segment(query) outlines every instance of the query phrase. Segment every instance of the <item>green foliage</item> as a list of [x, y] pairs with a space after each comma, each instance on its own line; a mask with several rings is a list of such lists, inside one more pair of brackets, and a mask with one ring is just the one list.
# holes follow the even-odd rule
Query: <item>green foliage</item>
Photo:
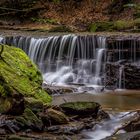
[[97, 22], [95, 23], [94, 23], [89, 26], [89, 30], [90, 32], [103, 31], [112, 31], [113, 27], [113, 22]]
[[96, 32], [98, 27], [97, 26], [96, 24], [91, 24], [89, 27], [89, 31], [92, 32]]
[[133, 21], [129, 21], [127, 22], [123, 20], [119, 20], [115, 22], [114, 23], [114, 29], [119, 30], [129, 29], [134, 27], [134, 22]]
[[89, 26], [89, 31], [91, 32], [106, 31], [123, 31], [128, 30], [130, 29], [135, 30], [140, 28], [140, 18], [136, 18], [138, 19], [128, 21], [120, 20], [112, 22], [98, 22], [94, 23]]

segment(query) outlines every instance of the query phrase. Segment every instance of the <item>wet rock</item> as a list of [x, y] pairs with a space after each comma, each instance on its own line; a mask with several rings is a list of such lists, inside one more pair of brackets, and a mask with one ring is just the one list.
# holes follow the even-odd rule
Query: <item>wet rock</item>
[[0, 128], [0, 135], [6, 135], [6, 131], [4, 129]]
[[19, 126], [23, 129], [31, 129], [35, 131], [41, 131], [43, 127], [43, 124], [41, 120], [28, 108], [27, 107], [24, 111], [23, 115], [19, 116], [16, 117], [16, 120]]
[[31, 138], [28, 138], [16, 135], [9, 135], [11, 136], [7, 136], [7, 140], [31, 140]]
[[40, 117], [41, 117], [45, 125], [47, 125], [50, 124], [48, 125], [55, 124], [67, 124], [69, 121], [68, 117], [63, 113], [57, 110], [55, 110], [51, 108], [47, 109], [44, 113], [40, 113]]
[[25, 107], [31, 109], [34, 113], [41, 112], [43, 109], [43, 104], [40, 100], [30, 97], [26, 97], [24, 98], [25, 102]]
[[47, 91], [48, 94], [51, 95], [56, 95], [68, 93], [72, 93], [77, 90], [76, 88], [68, 87], [58, 86], [54, 86], [48, 85], [44, 83], [43, 84], [43, 88], [46, 92]]
[[119, 84], [120, 72], [120, 68], [122, 68], [122, 74], [124, 74], [120, 77], [122, 78], [121, 83], [121, 88], [130, 89], [140, 89], [140, 66], [137, 64], [127, 63], [129, 62], [125, 63], [125, 61], [123, 65], [122, 63], [121, 65], [117, 63], [107, 63], [106, 66], [106, 79], [105, 83], [106, 87], [110, 89], [110, 87], [114, 87], [114, 89], [118, 88], [120, 86]]
[[67, 102], [69, 103], [64, 103], [59, 106], [64, 110], [65, 113], [71, 115], [71, 114], [80, 116], [82, 117], [87, 116], [91, 115], [89, 116], [97, 116], [98, 110], [99, 112], [100, 105], [98, 103], [92, 102]]
[[0, 132], [1, 136], [3, 134], [11, 133], [15, 133], [21, 129], [17, 126], [19, 125], [17, 124], [15, 119], [14, 118], [14, 117], [6, 115], [0, 115]]
[[75, 122], [72, 122], [66, 125], [52, 126], [46, 128], [46, 131], [51, 132], [57, 134], [66, 134], [71, 135], [80, 133], [84, 128], [85, 130], [85, 124], [82, 122], [77, 122], [79, 121]]
[[140, 112], [139, 112], [134, 116], [133, 120], [130, 121], [124, 128], [125, 131], [130, 132], [135, 131], [139, 131], [140, 129]]
[[110, 117], [108, 113], [107, 113], [103, 110], [99, 110], [98, 112], [97, 119], [101, 121], [102, 120], [106, 119], [110, 119]]

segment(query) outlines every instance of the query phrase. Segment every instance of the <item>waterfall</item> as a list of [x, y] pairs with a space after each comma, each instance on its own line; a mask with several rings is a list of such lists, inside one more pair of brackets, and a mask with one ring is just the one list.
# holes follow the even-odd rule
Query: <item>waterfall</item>
[[81, 36], [75, 35], [71, 34], [73, 35], [56, 36], [52, 36], [44, 38], [22, 37], [18, 36], [20, 37], [5, 38], [4, 43], [18, 47], [24, 50], [28, 55], [31, 59], [33, 61], [38, 65], [43, 74], [44, 82], [48, 83], [49, 84], [55, 83], [56, 84], [62, 84], [66, 83], [68, 84], [72, 83], [89, 84], [102, 84], [101, 78], [103, 73], [103, 59], [105, 59], [104, 54], [105, 56], [106, 42], [106, 37], [89, 35]]
[[119, 71], [119, 89], [124, 89], [125, 87], [125, 77], [124, 70], [124, 66], [122, 66], [124, 65], [120, 66]]
[[[7, 37], [4, 38], [0, 37], [0, 42], [10, 45], [18, 47], [24, 50], [31, 59], [33, 61], [37, 64], [43, 75], [44, 82], [48, 84], [54, 84], [61, 85], [68, 84], [95, 85], [103, 85], [109, 82], [113, 86], [117, 85], [117, 88], [125, 88], [125, 72], [123, 67], [125, 63], [139, 63], [140, 50], [139, 49], [140, 42], [139, 38], [133, 38], [129, 37], [125, 38], [117, 38], [95, 35], [82, 35], [68, 34], [70, 35], [56, 36], [51, 36], [43, 38], [39, 38], [19, 36]], [[106, 69], [107, 63], [110, 63], [111, 69]], [[116, 65], [121, 66], [120, 68], [115, 66]], [[119, 71], [119, 75], [115, 73]], [[111, 78], [115, 79], [112, 82]]]
[[93, 84], [97, 84], [101, 83], [100, 72], [101, 72], [102, 62], [103, 52], [104, 54], [105, 49], [99, 49], [97, 53], [96, 66], [95, 74], [95, 78], [94, 82], [96, 82]]

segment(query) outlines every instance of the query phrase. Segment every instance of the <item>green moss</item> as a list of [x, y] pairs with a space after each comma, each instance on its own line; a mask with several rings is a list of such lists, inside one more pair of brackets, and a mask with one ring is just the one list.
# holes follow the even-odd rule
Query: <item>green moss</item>
[[86, 109], [90, 108], [88, 109], [95, 108], [97, 107], [97, 103], [91, 102], [68, 102], [70, 103], [65, 103], [61, 105], [60, 106], [60, 107], [69, 108], [77, 110], [82, 110]]
[[113, 23], [111, 22], [98, 22], [94, 23], [89, 26], [89, 30], [90, 32], [103, 31], [112, 31], [113, 27]]
[[127, 22], [123, 20], [119, 20], [115, 22], [114, 23], [114, 29], [119, 30], [129, 29], [134, 27], [134, 21], [127, 21]]
[[42, 79], [41, 74], [38, 70], [37, 68], [31, 61], [28, 57], [21, 49], [13, 47], [10, 47], [5, 45], [4, 47], [4, 51], [2, 54], [2, 58], [4, 59], [0, 59], [0, 78], [2, 82], [0, 82], [0, 96], [5, 96], [5, 97], [9, 96], [13, 96], [16, 90], [16, 94], [19, 93], [26, 97], [32, 97], [39, 100], [43, 102], [43, 104], [49, 104], [51, 101], [51, 97], [43, 90], [41, 86], [42, 84]]
[[31, 97], [26, 97], [24, 98], [25, 100], [25, 107], [27, 107], [32, 110], [32, 111], [36, 113], [42, 111], [43, 107], [43, 105], [42, 101], [39, 100]]
[[43, 126], [43, 124], [41, 120], [28, 108], [27, 107], [24, 111], [23, 115], [21, 116], [16, 117], [16, 119], [20, 126], [26, 129], [30, 128], [35, 129], [41, 130]]
[[140, 28], [140, 20], [138, 17], [137, 19], [128, 21], [120, 20], [112, 22], [98, 22], [94, 23], [89, 26], [89, 31], [91, 32], [106, 31], [119, 31], [132, 30], [130, 31], [136, 30]]

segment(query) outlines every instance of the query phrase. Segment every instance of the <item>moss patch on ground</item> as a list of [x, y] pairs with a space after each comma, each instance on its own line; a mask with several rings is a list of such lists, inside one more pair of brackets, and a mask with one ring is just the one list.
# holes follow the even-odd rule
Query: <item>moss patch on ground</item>
[[[31, 61], [28, 57], [21, 49], [5, 45], [4, 44], [4, 49], [1, 56], [0, 61], [0, 97], [4, 99], [7, 98], [14, 97], [15, 95], [19, 95], [19, 94], [25, 97], [32, 97], [40, 101], [44, 104], [50, 104], [51, 100], [51, 98], [42, 88], [42, 77], [40, 72], [37, 68]], [[2, 46], [3, 45], [0, 45], [0, 49]]]
[[122, 20], [113, 21], [107, 22], [96, 22], [92, 24], [89, 25], [89, 31], [91, 32], [106, 31], [130, 31], [139, 32], [140, 30], [140, 20], [138, 17], [137, 19], [128, 21]]

